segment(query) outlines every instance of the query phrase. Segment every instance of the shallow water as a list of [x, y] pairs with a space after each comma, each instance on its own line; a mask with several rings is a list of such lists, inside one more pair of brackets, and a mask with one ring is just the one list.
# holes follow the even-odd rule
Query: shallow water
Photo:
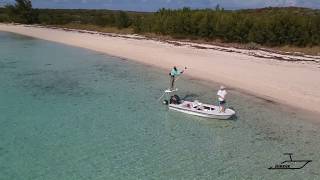
[[[229, 92], [229, 105], [234, 107], [238, 113], [236, 118], [229, 121], [209, 120], [170, 111], [156, 100], [161, 96], [163, 88], [169, 85], [167, 73], [147, 66], [86, 50], [12, 34], [0, 32], [0, 179], [149, 179], [316, 179], [320, 179], [319, 153], [320, 147], [320, 124], [294, 110], [234, 91]], [[177, 82], [180, 96], [210, 103], [208, 99], [213, 101], [217, 85], [207, 86], [200, 84], [195, 80], [182, 78]], [[268, 170], [269, 167], [288, 159], [283, 153], [294, 153], [294, 159], [310, 159], [314, 161], [301, 170]]]

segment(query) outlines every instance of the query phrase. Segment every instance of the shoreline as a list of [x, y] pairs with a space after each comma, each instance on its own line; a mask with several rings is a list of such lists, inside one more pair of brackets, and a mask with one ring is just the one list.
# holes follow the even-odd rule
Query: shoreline
[[9, 32], [69, 45], [88, 49], [126, 59], [157, 67], [169, 71], [172, 65], [177, 65], [180, 67], [187, 66], [189, 69], [186, 76], [197, 79], [206, 83], [215, 82], [236, 89], [243, 93], [255, 96], [259, 98], [278, 103], [320, 114], [320, 77], [320, 56], [299, 56], [278, 54], [257, 50], [247, 50], [216, 46], [212, 45], [187, 42], [172, 41], [168, 42], [158, 41], [141, 36], [131, 35], [118, 35], [110, 33], [103, 33], [81, 30], [75, 30], [56, 28], [50, 28], [25, 25], [12, 25], [0, 23], [0, 31]]
[[320, 56], [304, 54], [300, 52], [294, 52], [278, 51], [266, 48], [250, 49], [241, 48], [233, 46], [224, 45], [208, 43], [203, 43], [193, 42], [189, 40], [178, 40], [166, 39], [150, 37], [146, 37], [142, 35], [134, 34], [125, 34], [107, 33], [94, 31], [77, 29], [73, 29], [61, 27], [50, 26], [36, 25], [30, 25], [16, 24], [21, 25], [25, 27], [36, 27], [40, 28], [61, 30], [69, 32], [75, 32], [80, 33], [106, 36], [113, 37], [123, 38], [127, 39], [144, 40], [149, 40], [161, 42], [167, 44], [171, 44], [175, 46], [184, 46], [193, 48], [198, 49], [204, 49], [213, 50], [243, 54], [250, 56], [261, 58], [276, 60], [282, 61], [307, 63], [311, 63], [320, 64]]

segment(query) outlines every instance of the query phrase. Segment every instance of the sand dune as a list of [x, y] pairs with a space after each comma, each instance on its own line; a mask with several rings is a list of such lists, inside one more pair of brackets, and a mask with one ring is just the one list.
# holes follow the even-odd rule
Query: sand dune
[[31, 26], [0, 24], [0, 31], [4, 31], [16, 33], [42, 39], [66, 44], [79, 47], [85, 48], [136, 61], [168, 70], [174, 65], [189, 67], [188, 75], [201, 79], [221, 83], [227, 86], [237, 88], [264, 98], [296, 107], [315, 112], [320, 113], [320, 56], [292, 56], [263, 51], [253, 51], [189, 43], [177, 42], [165, 42], [150, 40], [140, 36], [126, 35], [105, 34], [88, 31], [78, 31], [46, 28]]

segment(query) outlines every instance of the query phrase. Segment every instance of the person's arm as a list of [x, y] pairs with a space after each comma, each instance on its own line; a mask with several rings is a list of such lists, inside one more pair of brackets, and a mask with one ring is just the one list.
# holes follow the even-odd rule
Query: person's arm
[[223, 96], [219, 95], [219, 98], [218, 97], [219, 101], [222, 101], [220, 99], [225, 100]]
[[221, 97], [221, 94], [220, 89], [217, 93], [217, 96], [220, 97]]
[[219, 91], [217, 92], [218, 98], [224, 99], [223, 94], [222, 96], [221, 91]]
[[185, 72], [184, 71], [188, 68], [186, 66], [181, 72], [181, 74]]
[[224, 101], [227, 95], [227, 91], [224, 90], [222, 94], [222, 99], [223, 97]]

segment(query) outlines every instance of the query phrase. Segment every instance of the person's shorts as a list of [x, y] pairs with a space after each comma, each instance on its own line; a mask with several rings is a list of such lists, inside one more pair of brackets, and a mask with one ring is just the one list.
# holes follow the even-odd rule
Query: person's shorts
[[222, 105], [226, 104], [226, 101], [219, 101], [219, 105]]

